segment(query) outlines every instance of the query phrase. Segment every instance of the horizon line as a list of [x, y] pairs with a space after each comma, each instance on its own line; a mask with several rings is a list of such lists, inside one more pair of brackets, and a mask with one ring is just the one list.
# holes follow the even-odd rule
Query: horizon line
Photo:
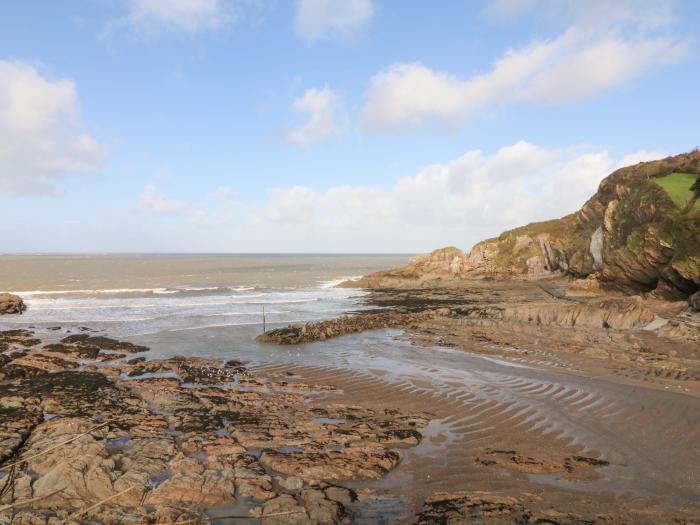
[[72, 252], [46, 251], [19, 251], [17, 252], [0, 252], [0, 257], [5, 256], [40, 256], [63, 255], [103, 256], [112, 255], [203, 255], [238, 256], [299, 256], [303, 255], [316, 256], [356, 256], [365, 255], [380, 256], [403, 255], [414, 255], [418, 253], [428, 253], [426, 252], [135, 252], [131, 252], [127, 251], [123, 252]]

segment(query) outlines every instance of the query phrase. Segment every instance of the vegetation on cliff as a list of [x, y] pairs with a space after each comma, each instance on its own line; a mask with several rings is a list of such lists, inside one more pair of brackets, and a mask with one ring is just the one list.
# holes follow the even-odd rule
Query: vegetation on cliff
[[590, 198], [579, 211], [559, 219], [529, 224], [504, 232], [498, 237], [480, 242], [466, 255], [453, 248], [446, 248], [415, 259], [406, 267], [365, 277], [356, 285], [374, 287], [395, 285], [401, 278], [412, 278], [424, 281], [431, 279], [457, 279], [488, 276], [522, 278], [535, 278], [560, 273], [586, 280], [578, 283], [579, 289], [612, 289], [627, 293], [653, 292], [663, 299], [680, 299], [696, 294], [700, 286], [700, 150], [689, 153], [618, 169], [602, 181], [595, 195]]
[[[579, 277], [594, 276], [603, 286], [631, 293], [653, 291], [658, 295], [669, 299], [684, 297], [696, 292], [700, 286], [700, 207], [696, 192], [697, 181], [700, 174], [700, 151], [619, 169], [602, 181], [597, 192], [578, 212], [558, 220], [533, 224], [504, 233], [496, 240], [484, 241], [494, 244], [498, 255], [493, 261], [497, 271], [535, 273], [540, 269], [548, 272], [561, 271]], [[523, 265], [524, 256], [518, 248], [518, 238], [523, 246], [525, 238], [531, 238]]]

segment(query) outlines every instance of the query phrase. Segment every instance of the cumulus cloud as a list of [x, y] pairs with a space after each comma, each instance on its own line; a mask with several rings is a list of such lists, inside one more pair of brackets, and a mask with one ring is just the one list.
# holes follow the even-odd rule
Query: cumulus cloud
[[309, 41], [314, 41], [327, 36], [346, 36], [365, 26], [372, 16], [374, 9], [372, 0], [297, 0], [294, 28], [297, 35]]
[[[648, 14], [645, 18], [628, 3], [622, 2], [620, 7], [605, 13], [589, 8], [573, 8], [572, 22], [566, 30], [554, 39], [535, 41], [521, 48], [508, 51], [494, 63], [490, 71], [466, 79], [417, 63], [395, 63], [373, 77], [366, 92], [361, 117], [363, 127], [371, 131], [385, 131], [418, 127], [431, 122], [452, 125], [463, 125], [479, 111], [516, 102], [563, 103], [586, 100], [628, 83], [651, 70], [680, 60], [686, 53], [688, 42], [651, 31], [670, 21], [664, 10], [657, 12], [650, 8], [641, 11]], [[539, 2], [503, 2], [498, 4], [513, 5], [514, 10], [527, 10]], [[596, 1], [591, 6], [600, 6]]]
[[143, 34], [155, 34], [165, 31], [192, 34], [207, 30], [216, 30], [233, 18], [233, 12], [229, 9], [225, 9], [220, 0], [127, 0], [127, 15], [111, 21], [104, 30], [104, 35], [109, 35], [124, 29]]
[[[488, 155], [479, 150], [472, 150], [449, 162], [426, 166], [415, 174], [398, 180], [392, 188], [385, 189], [362, 186], [339, 186], [320, 191], [304, 186], [271, 189], [266, 207], [254, 213], [254, 226], [266, 230], [266, 239], [285, 232], [281, 242], [294, 242], [298, 250], [318, 250], [317, 241], [323, 238], [328, 245], [324, 248], [391, 251], [428, 250], [442, 245], [455, 244], [467, 249], [477, 241], [497, 234], [504, 230], [534, 221], [559, 217], [575, 211], [595, 192], [600, 181], [619, 164], [605, 151], [580, 147], [549, 149], [521, 141]], [[628, 161], [655, 156], [650, 152], [638, 152], [625, 157]]]
[[312, 88], [305, 91], [303, 95], [294, 101], [292, 106], [295, 111], [308, 115], [308, 120], [305, 124], [294, 129], [287, 134], [286, 138], [289, 143], [296, 146], [306, 146], [334, 136], [340, 132], [345, 118], [343, 108], [338, 96], [329, 88], [317, 89]]
[[320, 194], [310, 188], [302, 186], [295, 186], [290, 188], [273, 188], [268, 191], [269, 203], [263, 210], [261, 214], [256, 213], [251, 216], [252, 223], [277, 223], [291, 225], [309, 224], [314, 221], [317, 207], [320, 201]]
[[219, 186], [211, 192], [210, 192], [209, 196], [218, 199], [226, 201], [235, 198], [236, 193], [233, 189], [227, 186]]
[[616, 167], [619, 168], [634, 165], [638, 163], [665, 158], [668, 154], [659, 150], [639, 150], [639, 151], [628, 154], [622, 157]]
[[587, 0], [583, 2], [576, 0], [489, 0], [485, 5], [483, 12], [486, 17], [502, 21], [510, 22], [530, 14], [548, 21], [574, 23], [585, 26], [598, 26], [632, 22], [644, 28], [653, 28], [668, 24], [674, 20], [672, 8], [673, 3], [666, 0], [617, 0], [613, 2], [606, 0]]
[[177, 199], [166, 197], [158, 193], [157, 188], [154, 184], [147, 184], [138, 200], [138, 204], [141, 209], [157, 215], [171, 214], [180, 215], [193, 215], [196, 211], [193, 207]]
[[33, 66], [18, 62], [0, 60], [0, 194], [14, 195], [52, 192], [56, 181], [69, 173], [94, 171], [101, 166], [106, 150], [92, 136], [81, 130], [78, 99], [75, 83], [69, 79], [49, 80], [42, 76]]
[[266, 200], [259, 203], [242, 200], [235, 204], [215, 198], [221, 193], [217, 190], [209, 194], [211, 201], [198, 205], [162, 195], [155, 185], [147, 185], [139, 199], [139, 209], [162, 218], [168, 217], [184, 229], [196, 227], [200, 235], [209, 235], [210, 250], [228, 246], [212, 239], [228, 238], [235, 233], [241, 238], [234, 248], [240, 251], [266, 251], [271, 246], [280, 251], [303, 252], [406, 252], [427, 251], [444, 245], [456, 245], [466, 250], [480, 240], [494, 236], [505, 230], [535, 221], [557, 218], [578, 210], [596, 190], [600, 180], [622, 164], [665, 157], [665, 153], [642, 150], [614, 159], [605, 149], [579, 146], [557, 149], [542, 147], [523, 140], [489, 153], [476, 149], [450, 160], [425, 166], [414, 173], [397, 180], [389, 188], [366, 185], [341, 185], [320, 189], [302, 185], [269, 189]]

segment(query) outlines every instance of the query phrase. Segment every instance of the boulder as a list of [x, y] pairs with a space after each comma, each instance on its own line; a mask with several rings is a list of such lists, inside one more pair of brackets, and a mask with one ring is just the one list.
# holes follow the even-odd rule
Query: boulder
[[19, 296], [13, 294], [7, 293], [2, 293], [0, 296], [0, 314], [20, 314], [26, 310], [26, 306], [23, 301]]

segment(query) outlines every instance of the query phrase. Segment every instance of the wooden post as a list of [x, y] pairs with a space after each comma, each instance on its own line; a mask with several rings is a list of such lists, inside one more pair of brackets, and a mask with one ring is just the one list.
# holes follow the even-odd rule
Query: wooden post
[[266, 331], [266, 324], [265, 311], [265, 307], [263, 304], [262, 308], [263, 326], [263, 335]]

